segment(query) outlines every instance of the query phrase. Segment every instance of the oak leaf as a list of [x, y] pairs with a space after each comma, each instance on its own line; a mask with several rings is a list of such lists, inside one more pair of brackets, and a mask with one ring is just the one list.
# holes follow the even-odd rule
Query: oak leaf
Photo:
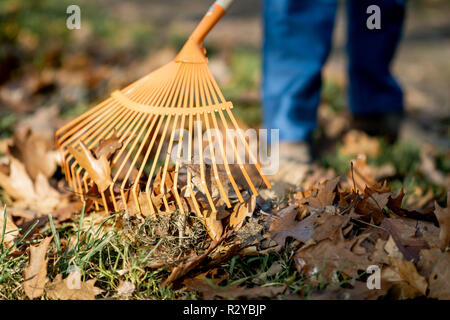
[[409, 299], [426, 294], [426, 290], [428, 285], [426, 279], [420, 275], [412, 262], [399, 258], [389, 257], [389, 266], [382, 269], [381, 277], [385, 281], [394, 283], [394, 285], [397, 297], [401, 299]]
[[111, 174], [111, 170], [109, 162], [106, 154], [102, 154], [98, 160], [81, 140], [80, 142], [81, 151], [77, 149], [72, 146], [68, 146], [68, 149], [75, 158], [80, 166], [86, 170], [98, 187], [100, 192], [104, 192], [112, 183]]
[[303, 199], [299, 199], [299, 204], [307, 204], [315, 208], [319, 209], [323, 207], [332, 205], [336, 194], [334, 191], [341, 177], [338, 176], [332, 179], [327, 180], [312, 187], [306, 192], [307, 196]]
[[81, 272], [74, 270], [67, 278], [63, 279], [62, 274], [58, 274], [55, 278], [52, 283], [48, 284], [45, 290], [48, 297], [55, 300], [95, 300], [95, 297], [103, 292], [103, 290], [95, 286], [96, 279], [92, 279], [85, 282], [81, 281]]
[[23, 163], [29, 176], [34, 180], [37, 176], [39, 172], [47, 178], [52, 176], [57, 169], [57, 165], [61, 160], [59, 152], [55, 150], [54, 136], [56, 129], [59, 125], [58, 116], [60, 108], [56, 105], [48, 108], [41, 108], [30, 117], [19, 122], [15, 127], [13, 137], [8, 149], [8, 154], [17, 159]]
[[35, 197], [35, 193], [33, 181], [30, 178], [27, 173], [24, 165], [17, 159], [10, 157], [10, 170], [9, 176], [0, 171], [0, 186], [4, 189], [6, 193], [10, 195], [14, 200], [23, 201], [34, 198]]
[[272, 223], [269, 228], [269, 233], [270, 237], [280, 245], [284, 246], [287, 237], [292, 237], [300, 241], [304, 242], [308, 241], [311, 237], [313, 233], [314, 227], [313, 228], [314, 221], [317, 217], [317, 214], [311, 215], [299, 221], [296, 221], [296, 217], [298, 212], [298, 207], [294, 206], [290, 206], [283, 209], [279, 212], [280, 217], [277, 217]]
[[317, 242], [326, 239], [334, 240], [335, 239], [342, 239], [342, 229], [347, 225], [351, 218], [349, 215], [345, 216], [339, 215], [321, 215], [316, 221], [317, 226], [315, 228], [312, 238]]
[[54, 150], [54, 146], [27, 127], [25, 133], [20, 133], [20, 131], [14, 132], [12, 145], [9, 146], [8, 153], [22, 162], [23, 162], [28, 174], [32, 179], [36, 179], [38, 173], [42, 174], [47, 178], [52, 176], [57, 169], [57, 165], [60, 160], [60, 156], [58, 151]]
[[51, 187], [46, 177], [39, 172], [34, 182], [28, 175], [24, 165], [18, 160], [11, 157], [10, 160], [10, 168], [9, 177], [2, 172], [0, 172], [0, 185], [15, 201], [13, 206], [24, 209], [28, 208], [41, 214], [46, 214], [50, 213], [56, 209], [67, 205], [67, 203], [62, 201], [61, 196], [55, 189]]
[[344, 274], [350, 277], [358, 277], [358, 270], [366, 270], [368, 266], [372, 264], [372, 262], [368, 260], [368, 256], [365, 254], [356, 253], [352, 251], [353, 246], [361, 239], [355, 238], [351, 240], [342, 239], [333, 241], [327, 239], [319, 242], [319, 243], [300, 248], [295, 255], [294, 259], [297, 269], [303, 272], [304, 271], [313, 276], [319, 274], [326, 278], [330, 276], [336, 271], [340, 271]]
[[433, 248], [420, 251], [420, 259], [417, 265], [418, 270], [428, 281], [430, 290], [428, 296], [432, 298], [450, 300], [450, 252], [443, 252], [438, 248]]
[[114, 128], [113, 134], [108, 138], [102, 139], [100, 140], [98, 145], [93, 151], [96, 158], [99, 159], [103, 156], [104, 156], [109, 160], [114, 153], [119, 149], [121, 148], [123, 144], [122, 143], [117, 135], [117, 133], [115, 129]]
[[387, 203], [391, 194], [389, 193], [380, 193], [376, 192], [371, 194], [365, 192], [364, 199], [360, 200], [356, 207], [356, 211], [363, 216], [373, 220], [378, 225], [384, 219], [383, 210]]
[[433, 235], [432, 231], [437, 229], [432, 223], [425, 224], [425, 222], [404, 218], [385, 218], [380, 226], [390, 234], [390, 238], [394, 242], [396, 246], [406, 260], [412, 260], [417, 261], [421, 250], [428, 247], [429, 243], [432, 243], [431, 238]]
[[42, 296], [44, 288], [46, 281], [47, 269], [47, 265], [48, 259], [46, 259], [46, 255], [48, 247], [53, 237], [47, 237], [37, 246], [31, 246], [30, 249], [29, 262], [28, 266], [24, 270], [24, 276], [25, 280], [23, 286], [25, 292], [29, 299], [33, 299]]

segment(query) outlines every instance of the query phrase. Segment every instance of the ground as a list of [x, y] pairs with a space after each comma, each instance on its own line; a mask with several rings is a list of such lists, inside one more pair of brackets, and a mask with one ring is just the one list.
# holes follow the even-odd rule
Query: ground
[[[237, 212], [243, 225], [235, 235], [228, 235], [230, 217], [222, 219], [225, 229], [213, 242], [210, 229], [191, 214], [188, 218], [185, 240], [178, 241], [180, 215], [162, 216], [155, 220], [121, 211], [111, 215], [86, 209], [64, 182], [53, 139], [56, 128], [103, 100], [115, 89], [119, 89], [172, 59], [208, 6], [210, 1], [155, 1], [100, 1], [94, 5], [88, 1], [77, 1], [82, 11], [82, 30], [70, 31], [65, 27], [67, 1], [23, 2], [8, 0], [0, 4], [0, 201], [6, 205], [1, 213], [0, 278], [0, 299], [208, 299], [212, 298], [341, 299], [389, 298], [398, 299], [421, 297], [448, 299], [448, 267], [448, 195], [450, 176], [450, 97], [447, 89], [450, 81], [448, 2], [444, 1], [417, 1], [409, 3], [405, 32], [393, 68], [405, 91], [408, 117], [402, 126], [400, 139], [393, 145], [348, 129], [346, 93], [345, 33], [344, 10], [340, 10], [333, 42], [334, 50], [325, 68], [323, 94], [319, 115], [320, 126], [314, 137], [321, 149], [305, 180], [280, 194], [262, 191], [255, 204]], [[206, 42], [211, 69], [226, 97], [235, 104], [234, 112], [246, 127], [261, 126], [260, 77], [261, 3], [253, 0], [236, 2]], [[364, 272], [369, 264], [382, 265], [383, 291], [368, 291], [365, 284], [368, 274]]]

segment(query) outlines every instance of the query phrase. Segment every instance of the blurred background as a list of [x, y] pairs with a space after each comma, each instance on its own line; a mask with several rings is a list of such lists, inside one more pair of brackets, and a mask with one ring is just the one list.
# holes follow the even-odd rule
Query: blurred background
[[[129, 0], [125, 1], [113, 0], [90, 1], [86, 0], [1, 0], [0, 5], [0, 138], [10, 137], [16, 123], [39, 109], [52, 106], [59, 110], [61, 118], [68, 119], [82, 113], [105, 98], [115, 89], [119, 89], [171, 60], [210, 5], [213, 0]], [[393, 68], [405, 91], [408, 119], [402, 128], [401, 141], [393, 146], [383, 146], [369, 161], [381, 165], [389, 162], [395, 169], [393, 181], [397, 178], [400, 186], [426, 178], [426, 172], [416, 177], [417, 170], [423, 163], [423, 153], [432, 154], [433, 168], [442, 175], [433, 183], [434, 193], [444, 197], [450, 165], [450, 58], [450, 2], [446, 0], [413, 0], [408, 2], [408, 8], [405, 32]], [[259, 127], [261, 122], [260, 94], [261, 34], [261, 16], [262, 0], [241, 0], [235, 2], [227, 14], [208, 37], [205, 43], [210, 61], [210, 66], [226, 97], [234, 103], [236, 115], [248, 126]], [[334, 141], [331, 147], [324, 142], [327, 151], [321, 155], [320, 165], [342, 172], [347, 170], [349, 153], [341, 152], [343, 134], [347, 125], [345, 38], [345, 11], [342, 2], [334, 35], [333, 50], [325, 69], [319, 120], [320, 126], [315, 135], [316, 141]], [[66, 9], [71, 3], [81, 7], [81, 30], [69, 30], [66, 26]]]

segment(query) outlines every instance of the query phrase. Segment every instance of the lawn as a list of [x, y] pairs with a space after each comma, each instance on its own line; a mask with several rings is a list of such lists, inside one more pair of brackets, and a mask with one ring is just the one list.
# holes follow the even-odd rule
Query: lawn
[[[161, 210], [155, 218], [148, 211], [141, 214], [126, 209], [105, 211], [98, 193], [86, 193], [84, 202], [67, 184], [54, 137], [57, 129], [108, 97], [111, 92], [125, 86], [173, 59], [192, 27], [192, 21], [181, 18], [179, 22], [158, 15], [167, 15], [168, 5], [161, 1], [141, 10], [134, 1], [122, 17], [116, 8], [126, 9], [116, 0], [109, 4], [77, 1], [83, 11], [82, 30], [70, 31], [65, 26], [67, 1], [28, 1], [7, 0], [0, 3], [0, 239], [0, 299], [309, 299], [412, 299], [417, 298], [450, 299], [448, 288], [450, 257], [448, 250], [450, 236], [449, 189], [450, 184], [449, 117], [445, 105], [446, 93], [423, 82], [433, 81], [419, 76], [405, 63], [423, 50], [423, 43], [406, 35], [403, 64], [399, 68], [405, 83], [409, 118], [399, 139], [391, 144], [379, 137], [371, 137], [360, 131], [350, 130], [346, 97], [347, 88], [339, 49], [326, 67], [319, 114], [319, 126], [314, 134], [315, 158], [301, 184], [271, 190], [258, 189], [260, 195], [255, 197], [243, 187], [245, 204], [234, 201], [230, 209], [220, 205], [219, 213], [208, 213], [216, 220], [199, 218], [192, 209], [184, 216], [170, 203], [172, 210]], [[252, 40], [258, 37], [249, 33], [248, 37], [239, 37], [207, 43], [210, 67], [224, 94], [234, 105], [233, 112], [242, 128], [260, 128], [262, 119], [260, 90], [261, 78], [261, 52]], [[432, 26], [430, 15], [439, 21], [439, 6], [446, 8], [446, 3], [438, 1], [422, 17], [423, 1], [411, 7], [414, 23]], [[434, 81], [450, 83], [448, 63], [433, 49], [438, 37], [430, 45], [430, 56], [443, 66]], [[367, 285], [371, 278], [370, 266], [378, 266], [381, 277], [381, 288], [371, 291]], [[243, 22], [230, 13], [232, 19], [228, 26], [236, 28], [242, 23], [257, 24], [258, 16], [250, 16]], [[154, 9], [148, 21], [142, 11]], [[205, 201], [200, 206], [208, 211]], [[158, 179], [158, 173], [149, 179]], [[151, 196], [157, 196], [156, 187]]]

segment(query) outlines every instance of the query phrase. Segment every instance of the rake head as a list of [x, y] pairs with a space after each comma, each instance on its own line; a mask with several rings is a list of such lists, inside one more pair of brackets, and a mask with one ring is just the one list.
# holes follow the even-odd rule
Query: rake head
[[[230, 206], [233, 201], [243, 202], [250, 194], [257, 195], [262, 180], [270, 189], [270, 184], [262, 173], [253, 148], [248, 143], [231, 111], [233, 104], [225, 99], [210, 71], [202, 44], [204, 37], [225, 12], [221, 4], [214, 4], [200, 23], [183, 48], [173, 61], [140, 79], [120, 91], [113, 92], [109, 98], [58, 130], [56, 134], [57, 144], [63, 155], [65, 176], [70, 186], [83, 200], [109, 211], [125, 210], [155, 217], [158, 212], [171, 212], [177, 209], [183, 214], [190, 210], [204, 219], [207, 204], [209, 212], [215, 212], [220, 205]], [[230, 129], [235, 129], [236, 135], [231, 137]], [[245, 164], [248, 158], [252, 165]], [[238, 151], [242, 145], [244, 153]], [[231, 163], [230, 154], [235, 161]]]

